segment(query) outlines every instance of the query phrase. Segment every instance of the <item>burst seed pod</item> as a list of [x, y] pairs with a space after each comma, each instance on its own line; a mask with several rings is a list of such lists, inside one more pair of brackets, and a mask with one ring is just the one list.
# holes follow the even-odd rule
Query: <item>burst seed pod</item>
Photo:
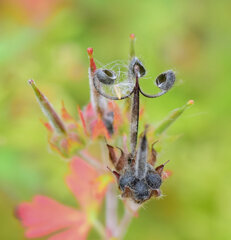
[[175, 74], [172, 70], [168, 70], [168, 71], [161, 73], [156, 79], [156, 83], [157, 87], [161, 89], [163, 91], [168, 91], [171, 87], [172, 89], [173, 83], [174, 85], [175, 79], [176, 79]]
[[100, 82], [107, 85], [111, 85], [114, 84], [115, 81], [117, 77], [115, 73], [115, 72], [112, 71], [107, 69], [98, 69], [95, 71], [95, 75]]
[[138, 78], [143, 77], [146, 73], [146, 71], [141, 61], [136, 57], [134, 57], [131, 61], [129, 65], [129, 73], [135, 78], [136, 76], [137, 71], [138, 73]]

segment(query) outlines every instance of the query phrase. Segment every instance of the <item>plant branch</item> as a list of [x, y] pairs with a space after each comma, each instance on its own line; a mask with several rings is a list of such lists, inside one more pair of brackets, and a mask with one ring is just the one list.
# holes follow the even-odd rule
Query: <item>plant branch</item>
[[94, 228], [98, 233], [101, 237], [103, 239], [107, 239], [106, 232], [104, 228], [104, 227], [101, 222], [100, 222], [96, 219], [95, 218], [93, 222], [92, 220], [92, 225]]
[[117, 215], [118, 201], [116, 195], [116, 191], [115, 186], [114, 184], [110, 184], [108, 188], [108, 190], [106, 194], [106, 230], [109, 234], [110, 236], [114, 236], [114, 233], [118, 223]]
[[119, 239], [122, 239], [127, 230], [130, 223], [133, 217], [133, 213], [129, 210], [126, 208], [125, 207], [125, 212], [123, 217], [115, 232], [115, 235], [114, 236]]

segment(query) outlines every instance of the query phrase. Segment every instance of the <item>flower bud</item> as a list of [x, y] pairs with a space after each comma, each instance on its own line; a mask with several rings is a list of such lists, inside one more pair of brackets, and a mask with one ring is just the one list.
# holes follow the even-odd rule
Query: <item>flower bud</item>
[[98, 69], [95, 71], [95, 75], [100, 82], [107, 85], [111, 85], [114, 84], [115, 81], [117, 76], [116, 76], [115, 72], [112, 71], [107, 69]]
[[93, 54], [93, 48], [88, 48], [87, 50], [90, 61], [90, 69], [91, 73], [94, 73], [96, 69], [96, 65], [94, 61]]
[[135, 35], [134, 34], [130, 34], [130, 56], [132, 59], [135, 55]]
[[169, 70], [165, 72], [160, 74], [156, 79], [156, 84], [160, 89], [164, 91], [168, 91], [173, 85], [175, 81], [175, 73], [171, 70]]
[[66, 129], [64, 124], [63, 122], [50, 103], [43, 93], [37, 88], [34, 81], [33, 80], [29, 80], [28, 82], [32, 87], [35, 93], [35, 95], [40, 105], [42, 110], [48, 119], [53, 128], [59, 133], [66, 133]]
[[169, 116], [162, 121], [157, 127], [155, 131], [155, 134], [159, 135], [166, 131], [168, 128], [169, 127], [177, 120], [186, 109], [194, 104], [194, 102], [193, 100], [189, 100], [185, 105], [172, 111]]

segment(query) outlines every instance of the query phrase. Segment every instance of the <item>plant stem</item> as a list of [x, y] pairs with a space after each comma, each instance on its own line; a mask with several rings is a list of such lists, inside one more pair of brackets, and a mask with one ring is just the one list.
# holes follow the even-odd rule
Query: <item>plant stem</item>
[[132, 104], [131, 109], [131, 120], [130, 131], [130, 135], [131, 153], [133, 154], [135, 153], [137, 142], [137, 138], [139, 123], [139, 89], [138, 76], [136, 73], [136, 84], [134, 88]]
[[127, 230], [130, 223], [133, 217], [133, 215], [131, 211], [126, 208], [125, 207], [125, 212], [123, 217], [120, 223], [115, 232], [114, 236], [119, 239], [122, 239]]
[[114, 236], [119, 240], [119, 239], [122, 240], [124, 236], [128, 229], [129, 223], [130, 225], [131, 221], [137, 212], [140, 207], [140, 205], [136, 204], [135, 203], [131, 201], [127, 201], [127, 202], [124, 209], [125, 209], [124, 215], [120, 223], [115, 232], [115, 234]]
[[101, 238], [106, 240], [107, 238], [106, 233], [104, 227], [101, 223], [102, 222], [99, 222], [96, 218], [92, 223], [92, 225], [94, 228], [98, 233], [101, 237]]
[[117, 213], [118, 201], [116, 195], [116, 191], [115, 186], [114, 184], [110, 184], [108, 188], [108, 190], [106, 194], [106, 230], [109, 234], [110, 236], [114, 236], [114, 233], [117, 226]]

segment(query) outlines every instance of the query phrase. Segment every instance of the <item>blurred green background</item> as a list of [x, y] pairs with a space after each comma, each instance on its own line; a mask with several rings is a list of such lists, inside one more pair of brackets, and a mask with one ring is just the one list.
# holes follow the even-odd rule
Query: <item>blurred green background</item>
[[[68, 168], [67, 164], [48, 150], [47, 134], [39, 119], [44, 119], [27, 80], [33, 78], [39, 87], [59, 111], [63, 99], [68, 110], [77, 118], [76, 105], [86, 105], [89, 99], [87, 71], [88, 67], [87, 47], [94, 47], [95, 58], [104, 64], [117, 60], [127, 60], [129, 52], [129, 33], [135, 33], [137, 38], [136, 45], [136, 53], [143, 61], [148, 71], [148, 75], [153, 77], [167, 69], [174, 69], [177, 73], [178, 84], [165, 96], [158, 99], [140, 99], [145, 106], [149, 122], [156, 123], [166, 116], [170, 110], [180, 106], [190, 99], [195, 99], [195, 105], [184, 113], [168, 132], [169, 136], [181, 136], [178, 140], [173, 142], [168, 140], [164, 146], [159, 158], [160, 162], [171, 159], [169, 167], [175, 174], [164, 184], [163, 189], [166, 196], [161, 200], [148, 202], [140, 212], [140, 217], [133, 220], [126, 236], [125, 240], [142, 239], [148, 240], [207, 239], [231, 239], [231, 151], [230, 147], [231, 123], [230, 65], [231, 59], [231, 26], [231, 1], [199, 0], [191, 1], [179, 0], [175, 1], [147, 0], [142, 1], [70, 0], [0, 0], [0, 7], [0, 221], [0, 240], [19, 240], [24, 239], [22, 227], [13, 215], [13, 209], [19, 202], [31, 199], [34, 194], [44, 194], [67, 204], [74, 204], [75, 200], [66, 187], [63, 180]], [[151, 93], [153, 81], [143, 81], [143, 87]], [[96, 239], [92, 233], [89, 239]]]

